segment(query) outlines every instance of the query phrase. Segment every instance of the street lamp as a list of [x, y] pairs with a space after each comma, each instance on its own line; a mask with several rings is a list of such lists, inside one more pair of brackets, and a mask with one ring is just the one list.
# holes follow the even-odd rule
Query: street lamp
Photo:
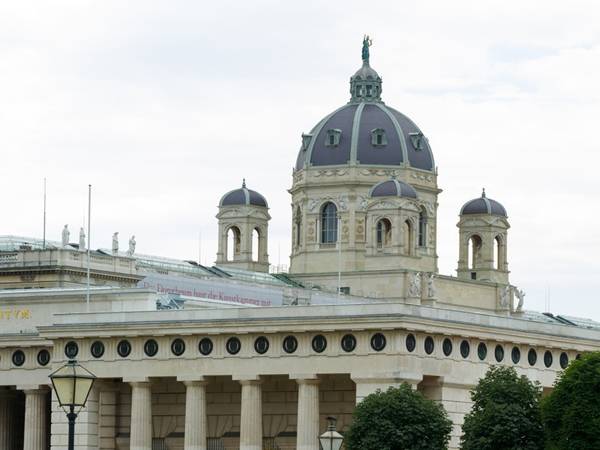
[[321, 446], [323, 450], [339, 450], [341, 447], [343, 439], [343, 436], [336, 431], [336, 423], [337, 419], [331, 416], [326, 418], [329, 422], [329, 425], [327, 431], [321, 435], [319, 439]]
[[[79, 364], [74, 360], [69, 360], [68, 363], [49, 375], [60, 406], [61, 406], [66, 413], [69, 425], [68, 429], [69, 433], [68, 440], [68, 450], [74, 450], [74, 438], [75, 420], [80, 410], [84, 407], [96, 377], [90, 372]], [[75, 408], [79, 408], [76, 413]]]

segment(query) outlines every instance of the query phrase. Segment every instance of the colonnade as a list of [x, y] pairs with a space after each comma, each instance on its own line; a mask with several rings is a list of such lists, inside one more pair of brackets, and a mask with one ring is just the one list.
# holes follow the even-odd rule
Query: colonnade
[[[48, 388], [40, 387], [42, 388], [33, 388], [21, 389], [25, 397], [24, 407], [23, 442], [23, 450], [46, 450], [48, 432], [47, 427], [49, 411], [47, 398], [49, 392]], [[0, 389], [0, 450], [13, 450], [17, 444], [16, 440], [21, 430], [17, 430], [18, 424], [18, 416], [17, 412], [20, 408], [17, 404], [17, 394], [16, 390]]]
[[[262, 399], [262, 380], [258, 377], [237, 380], [241, 386], [240, 450], [263, 450]], [[319, 450], [319, 379], [315, 376], [308, 378], [297, 378], [298, 394], [297, 450]], [[186, 390], [184, 450], [207, 450], [207, 404], [206, 381], [202, 379], [184, 381]], [[131, 407], [130, 450], [152, 450], [152, 401], [150, 381], [131, 381]]]

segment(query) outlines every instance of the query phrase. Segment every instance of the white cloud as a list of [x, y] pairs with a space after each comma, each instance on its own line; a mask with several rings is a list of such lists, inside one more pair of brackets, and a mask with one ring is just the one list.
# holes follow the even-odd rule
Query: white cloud
[[49, 177], [49, 235], [57, 237], [64, 222], [79, 227], [85, 214], [88, 182], [94, 185], [94, 241], [97, 246], [109, 247], [112, 231], [137, 235], [139, 252], [190, 259], [198, 257], [198, 233], [202, 231], [204, 262], [213, 262], [216, 249], [216, 205], [221, 195], [247, 179], [249, 186], [266, 195], [271, 206], [270, 251], [272, 263], [289, 255], [290, 217], [288, 189], [301, 133], [310, 129], [321, 117], [347, 101], [349, 76], [358, 68], [362, 33], [373, 34], [372, 63], [384, 78], [384, 100], [413, 118], [430, 138], [440, 170], [439, 251], [441, 272], [453, 273], [457, 257], [457, 213], [463, 202], [479, 194], [482, 186], [508, 208], [512, 227], [508, 246], [512, 281], [527, 290], [527, 306], [543, 310], [547, 290], [551, 292], [552, 310], [600, 319], [600, 307], [596, 303], [600, 219], [596, 205], [599, 194], [597, 120], [600, 110], [600, 57], [599, 7], [592, 1], [558, 2], [509, 1], [479, 2], [363, 2], [342, 0], [326, 2], [130, 2], [6, 2], [0, 5], [0, 190], [3, 194], [0, 234], [41, 235], [41, 179]]

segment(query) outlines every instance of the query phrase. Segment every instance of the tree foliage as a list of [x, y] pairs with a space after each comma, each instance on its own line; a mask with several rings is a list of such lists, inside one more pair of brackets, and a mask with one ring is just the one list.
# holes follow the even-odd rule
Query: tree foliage
[[583, 355], [580, 360], [573, 361], [565, 371], [557, 379], [552, 393], [542, 401], [542, 418], [545, 430], [547, 449], [552, 450], [584, 450], [600, 448], [600, 351]]
[[476, 387], [471, 393], [471, 397], [474, 403], [471, 411], [465, 418], [463, 427], [462, 450], [534, 450], [543, 449], [544, 437], [541, 419], [540, 407], [541, 389], [538, 383], [533, 383], [525, 376], [519, 377], [514, 368], [496, 366], [489, 369], [485, 377], [481, 379]]
[[390, 387], [386, 392], [378, 391], [369, 395], [355, 408], [352, 424], [345, 437], [345, 445], [348, 450], [442, 450], [447, 448], [452, 424], [442, 406], [432, 400], [428, 400], [405, 383], [399, 387]]

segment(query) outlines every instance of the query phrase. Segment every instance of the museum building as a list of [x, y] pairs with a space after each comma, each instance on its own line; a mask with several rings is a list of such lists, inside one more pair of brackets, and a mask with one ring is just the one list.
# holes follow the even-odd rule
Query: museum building
[[87, 250], [83, 230], [78, 243], [71, 242], [65, 225], [62, 242], [0, 235], [0, 450], [66, 450], [68, 422], [50, 386], [49, 374], [73, 359], [97, 376], [86, 405], [78, 414], [75, 438], [76, 450], [319, 450], [318, 436], [327, 429], [327, 416], [337, 417], [337, 428], [342, 434], [350, 426], [355, 405], [372, 392], [405, 383], [443, 405], [454, 425], [449, 448], [458, 449], [464, 415], [471, 409], [470, 391], [491, 365], [508, 365], [551, 391], [556, 375], [583, 352], [600, 349], [600, 322], [525, 310], [524, 292], [509, 281], [509, 220], [506, 207], [482, 193], [457, 210], [459, 258], [455, 277], [438, 273], [437, 236], [438, 174], [429, 140], [410, 118], [382, 102], [382, 77], [370, 66], [369, 39], [364, 39], [361, 68], [350, 78], [350, 100], [302, 135], [291, 184], [292, 242], [289, 273], [269, 273], [268, 242], [269, 207], [265, 197], [244, 184], [221, 197], [217, 212], [218, 248], [215, 266], [136, 254], [133, 240], [125, 253], [114, 239], [112, 249]]

